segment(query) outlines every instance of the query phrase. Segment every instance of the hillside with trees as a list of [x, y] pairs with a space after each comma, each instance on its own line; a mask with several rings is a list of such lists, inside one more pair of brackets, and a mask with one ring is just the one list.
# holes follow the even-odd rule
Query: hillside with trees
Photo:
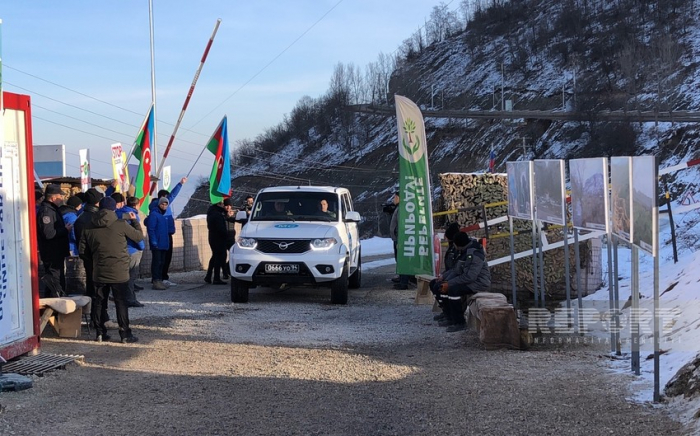
[[[356, 112], [357, 105], [391, 108], [394, 94], [405, 95], [426, 111], [470, 111], [535, 110], [582, 114], [583, 120], [516, 119], [435, 117], [425, 118], [434, 198], [439, 196], [438, 174], [446, 172], [481, 172], [487, 169], [490, 149], [496, 153], [496, 171], [504, 172], [507, 160], [656, 154], [662, 168], [696, 157], [700, 132], [695, 123], [660, 121], [609, 122], [598, 114], [617, 110], [632, 115], [641, 111], [667, 114], [677, 111], [700, 111], [698, 56], [700, 48], [699, 4], [694, 0], [513, 0], [462, 0], [458, 6], [442, 4], [434, 8], [425, 26], [409, 36], [393, 54], [380, 53], [375, 61], [363, 67], [338, 62], [324, 96], [302, 98], [280, 123], [255, 138], [234, 143], [232, 161], [234, 200], [238, 201], [262, 187], [287, 184], [343, 185], [350, 189], [364, 218], [363, 235], [386, 234], [381, 208], [395, 187], [398, 169], [396, 116]], [[697, 187], [699, 176], [694, 168], [667, 177], [672, 200]], [[202, 185], [181, 216], [197, 215], [206, 209], [207, 186]], [[694, 226], [696, 222], [689, 218], [683, 225]]]

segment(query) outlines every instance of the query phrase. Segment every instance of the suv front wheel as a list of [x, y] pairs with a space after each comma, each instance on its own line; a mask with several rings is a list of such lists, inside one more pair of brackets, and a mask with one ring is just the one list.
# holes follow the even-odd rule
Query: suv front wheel
[[347, 304], [348, 296], [348, 275], [349, 263], [347, 259], [346, 259], [341, 276], [331, 283], [331, 304]]
[[231, 301], [235, 303], [247, 303], [249, 299], [249, 286], [247, 283], [232, 277], [230, 287], [231, 285]]

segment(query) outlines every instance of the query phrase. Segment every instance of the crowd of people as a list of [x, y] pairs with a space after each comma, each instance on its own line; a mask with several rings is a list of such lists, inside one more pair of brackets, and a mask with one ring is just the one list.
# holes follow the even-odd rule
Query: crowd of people
[[[46, 185], [45, 190], [36, 192], [37, 239], [41, 264], [40, 278], [44, 297], [63, 297], [67, 295], [65, 271], [66, 257], [77, 256], [82, 260], [85, 272], [85, 295], [92, 298], [91, 321], [96, 333], [96, 341], [106, 341], [110, 339], [105, 324], [108, 320], [107, 307], [109, 299], [114, 300], [121, 343], [137, 342], [138, 338], [132, 334], [129, 324], [128, 308], [144, 307], [136, 298], [136, 292], [144, 288], [136, 284], [145, 243], [144, 230], [138, 210], [139, 200], [134, 197], [126, 197], [116, 190], [116, 182], [103, 191], [93, 187], [82, 193], [77, 193], [64, 201], [65, 195], [60, 186], [53, 184]], [[172, 255], [175, 226], [174, 219], [170, 205], [188, 178], [183, 178], [171, 191], [161, 190], [149, 205], [149, 213], [144, 222], [153, 258], [151, 270], [153, 289], [163, 290], [177, 284], [169, 280], [169, 271]]]
[[[107, 308], [109, 299], [114, 300], [121, 342], [128, 343], [139, 340], [130, 331], [128, 309], [143, 307], [136, 297], [136, 292], [142, 289], [136, 282], [145, 243], [144, 231], [138, 211], [139, 199], [115, 192], [116, 182], [105, 191], [92, 188], [72, 196], [64, 201], [64, 192], [58, 185], [50, 184], [36, 194], [38, 247], [42, 266], [40, 277], [45, 297], [62, 297], [66, 295], [65, 261], [68, 256], [80, 256], [85, 270], [85, 294], [92, 299], [91, 317], [98, 341], [110, 340], [105, 324], [108, 319]], [[491, 278], [482, 243], [461, 231], [457, 223], [451, 223], [444, 234], [449, 245], [444, 260], [444, 271], [430, 282], [430, 288], [442, 310], [434, 319], [449, 332], [464, 330], [466, 323], [465, 318], [466, 300], [469, 295], [490, 290]], [[151, 282], [153, 290], [164, 290], [177, 285], [168, 279], [173, 250], [173, 236], [176, 230], [171, 204], [188, 178], [184, 178], [171, 190], [160, 190], [148, 205], [149, 213], [143, 222], [152, 256], [151, 267]], [[230, 247], [235, 243], [235, 211], [231, 199], [227, 198], [209, 207], [207, 214], [208, 241], [212, 252], [204, 279], [205, 283], [223, 285], [230, 278], [227, 258]], [[396, 192], [384, 211], [391, 215], [390, 232], [397, 260], [400, 194]], [[396, 289], [406, 289], [414, 277], [402, 274], [392, 278]], [[250, 215], [254, 199], [249, 195], [240, 209]], [[327, 200], [318, 203], [319, 214], [330, 214]]]

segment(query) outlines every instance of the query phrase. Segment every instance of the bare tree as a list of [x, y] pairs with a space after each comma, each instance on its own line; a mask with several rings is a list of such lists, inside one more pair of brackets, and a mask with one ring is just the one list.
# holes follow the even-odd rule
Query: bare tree
[[450, 11], [445, 3], [440, 3], [440, 5], [434, 7], [431, 12], [429, 21], [426, 24], [426, 37], [428, 45], [443, 41], [448, 37], [460, 31], [461, 26], [456, 12]]
[[[620, 51], [618, 62], [619, 61], [621, 75], [625, 81], [625, 87], [628, 97], [624, 104], [627, 106], [631, 98], [633, 102], [635, 102], [638, 89], [637, 85], [640, 72], [640, 67], [639, 62], [641, 59], [640, 47], [635, 42], [628, 44]], [[633, 104], [632, 109], [635, 109], [636, 104]]]
[[362, 73], [360, 67], [351, 63], [347, 65], [348, 85], [350, 93], [349, 99], [351, 104], [357, 104], [365, 102], [365, 97], [367, 93]]
[[402, 59], [407, 60], [412, 58], [417, 54], [418, 50], [414, 44], [415, 42], [413, 36], [404, 40], [401, 44], [398, 49], [397, 49]]
[[671, 72], [678, 70], [680, 57], [682, 53], [681, 47], [671, 34], [664, 34], [652, 41], [652, 53], [657, 87], [657, 110], [671, 110], [670, 104], [667, 100], [666, 91], [667, 83], [670, 79]]
[[343, 105], [349, 104], [351, 90], [350, 89], [350, 73], [349, 68], [345, 66], [341, 61], [335, 67], [331, 77], [328, 94], [332, 99], [336, 100], [338, 104]]
[[380, 100], [381, 93], [382, 91], [380, 87], [380, 78], [379, 71], [378, 62], [370, 62], [365, 69], [365, 77], [364, 81], [365, 83], [368, 102], [371, 104], [378, 104]]

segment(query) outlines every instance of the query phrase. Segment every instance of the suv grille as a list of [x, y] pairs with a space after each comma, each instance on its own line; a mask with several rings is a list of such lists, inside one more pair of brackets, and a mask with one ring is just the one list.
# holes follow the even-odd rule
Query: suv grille
[[257, 250], [263, 253], [284, 254], [297, 254], [304, 253], [310, 250], [310, 239], [295, 240], [285, 239], [275, 240], [262, 240], [258, 239]]

